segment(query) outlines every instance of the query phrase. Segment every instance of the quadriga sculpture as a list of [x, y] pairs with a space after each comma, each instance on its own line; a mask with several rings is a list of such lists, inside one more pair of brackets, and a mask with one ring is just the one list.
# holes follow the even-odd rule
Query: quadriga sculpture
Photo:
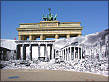
[[50, 7], [49, 10], [49, 17], [48, 17], [47, 13], [45, 18], [43, 14], [42, 16], [45, 21], [52, 21], [57, 19], [57, 13], [54, 18], [53, 20], [53, 15], [50, 13], [51, 9]]

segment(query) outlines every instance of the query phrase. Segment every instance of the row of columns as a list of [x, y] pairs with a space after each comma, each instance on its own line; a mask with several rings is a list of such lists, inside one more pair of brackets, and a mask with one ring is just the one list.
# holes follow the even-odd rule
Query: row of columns
[[[18, 38], [20, 40], [27, 40], [27, 37], [23, 35], [19, 35]], [[36, 40], [36, 36], [34, 35], [29, 35], [29, 40]], [[46, 35], [41, 34], [40, 36], [40, 40], [46, 40]], [[59, 35], [57, 33], [55, 36], [55, 39], [59, 39]], [[70, 34], [68, 34], [67, 33], [66, 38], [70, 38]], [[77, 37], [78, 35], [78, 37], [82, 35], [78, 34]]]
[[[17, 60], [21, 59], [22, 60], [26, 60], [26, 47], [23, 43], [22, 46], [18, 45], [16, 47], [16, 58]], [[50, 58], [48, 55], [48, 50], [47, 49], [48, 45], [47, 44], [43, 44], [45, 45], [44, 48], [44, 55], [46, 60], [47, 58], [52, 59], [53, 57], [53, 52], [52, 54], [53, 48], [53, 46], [50, 46]], [[32, 44], [29, 44], [29, 55], [31, 61], [32, 59]], [[38, 59], [40, 56], [40, 52], [41, 54], [40, 50], [41, 44], [38, 44]], [[20, 47], [22, 47], [22, 50], [20, 50]], [[20, 55], [23, 54], [22, 56]], [[22, 51], [22, 52], [21, 53], [21, 51]]]
[[77, 59], [82, 59], [82, 47], [70, 47], [72, 46], [65, 48], [60, 51], [59, 52], [60, 57], [61, 56], [63, 60], [69, 61]]
[[[55, 39], [59, 39], [59, 35], [57, 35], [59, 34], [55, 35]], [[70, 38], [70, 34], [68, 34], [67, 33], [66, 38]]]

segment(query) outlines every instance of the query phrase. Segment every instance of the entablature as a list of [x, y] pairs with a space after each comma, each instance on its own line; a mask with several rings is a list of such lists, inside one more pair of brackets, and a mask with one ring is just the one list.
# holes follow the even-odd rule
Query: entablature
[[23, 30], [22, 31], [28, 30], [26, 31], [33, 30], [39, 30], [37, 31], [42, 30], [82, 30], [84, 28], [82, 27], [57, 27], [59, 28], [55, 27], [49, 28], [51, 27], [47, 28], [48, 27], [44, 28], [15, 28], [19, 31]]

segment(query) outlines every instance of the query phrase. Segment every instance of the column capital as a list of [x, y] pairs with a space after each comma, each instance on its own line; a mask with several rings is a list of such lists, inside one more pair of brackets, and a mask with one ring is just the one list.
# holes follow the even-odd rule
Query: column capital
[[29, 40], [32, 40], [33, 39], [32, 35], [29, 35]]
[[59, 35], [57, 33], [55, 36], [55, 39], [59, 39]]
[[70, 34], [68, 34], [67, 33], [66, 38], [70, 38]]
[[40, 36], [40, 40], [44, 40], [44, 35], [42, 33]]
[[22, 40], [22, 35], [18, 35], [18, 40]]

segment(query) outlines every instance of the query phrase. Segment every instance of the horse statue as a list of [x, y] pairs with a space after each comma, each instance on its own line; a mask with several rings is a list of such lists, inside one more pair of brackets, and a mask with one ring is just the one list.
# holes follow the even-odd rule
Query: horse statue
[[48, 16], [47, 13], [45, 18], [44, 15], [42, 15], [44, 20], [46, 21], [48, 18]]
[[53, 21], [53, 16], [50, 12], [48, 19], [48, 21]]
[[54, 18], [55, 21], [57, 18], [57, 13]]

